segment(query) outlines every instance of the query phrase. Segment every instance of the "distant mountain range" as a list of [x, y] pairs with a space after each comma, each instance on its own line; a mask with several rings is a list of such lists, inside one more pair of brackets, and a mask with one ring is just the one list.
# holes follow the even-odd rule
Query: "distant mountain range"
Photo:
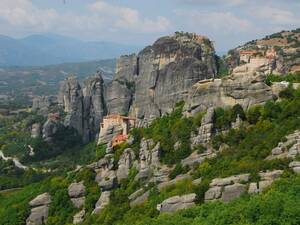
[[137, 46], [107, 42], [85, 42], [73, 38], [51, 34], [43, 34], [41, 35], [32, 35], [21, 39], [17, 39], [6, 36], [0, 35], [0, 66], [39, 66], [72, 62], [77, 62], [115, 58], [123, 54], [128, 54], [133, 52], [137, 52], [140, 48]]

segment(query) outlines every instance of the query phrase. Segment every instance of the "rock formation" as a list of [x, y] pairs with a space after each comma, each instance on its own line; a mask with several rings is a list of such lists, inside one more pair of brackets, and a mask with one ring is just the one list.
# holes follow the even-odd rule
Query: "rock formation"
[[157, 210], [161, 212], [174, 212], [182, 209], [186, 209], [195, 206], [196, 196], [195, 192], [191, 194], [189, 194], [180, 196], [176, 196], [169, 198], [165, 200], [160, 204], [157, 205]]
[[84, 198], [85, 192], [85, 187], [82, 181], [78, 183], [72, 183], [68, 188], [68, 193], [75, 208], [80, 208], [84, 205], [85, 201], [85, 196]]
[[269, 74], [272, 62], [267, 59], [261, 58], [257, 58], [252, 60], [248, 63], [235, 68], [230, 76], [225, 77], [221, 79], [208, 80], [200, 81], [193, 85], [192, 89], [189, 92], [189, 97], [185, 106], [186, 110], [194, 114], [195, 112], [204, 111], [212, 107], [221, 107], [232, 106], [239, 103], [243, 108], [247, 109], [251, 105], [263, 103], [273, 98], [273, 94], [270, 87], [264, 83], [267, 74]]
[[102, 75], [98, 73], [93, 76], [85, 81], [82, 88], [75, 76], [68, 77], [62, 84], [60, 88], [59, 101], [66, 114], [65, 120], [64, 122], [65, 126], [73, 128], [82, 136], [84, 142], [86, 143], [96, 138], [96, 137], [99, 132], [100, 128], [100, 123], [103, 117], [106, 113], [106, 108], [104, 98], [104, 89], [103, 84], [104, 82], [101, 76]]
[[268, 160], [276, 159], [281, 158], [295, 158], [300, 152], [300, 131], [296, 130], [295, 132], [286, 136], [286, 141], [284, 142], [279, 142], [277, 147], [276, 147], [273, 149], [272, 150], [271, 155], [266, 158]]
[[26, 225], [39, 225], [46, 224], [47, 219], [48, 217], [49, 205], [51, 202], [51, 198], [49, 194], [47, 193], [45, 193], [38, 196], [29, 203], [30, 206], [32, 207], [30, 215], [27, 219], [26, 221]]

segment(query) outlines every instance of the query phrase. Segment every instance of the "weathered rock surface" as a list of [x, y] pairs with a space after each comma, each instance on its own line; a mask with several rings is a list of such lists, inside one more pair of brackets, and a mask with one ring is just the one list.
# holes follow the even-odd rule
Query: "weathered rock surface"
[[100, 123], [104, 115], [106, 115], [106, 109], [104, 97], [104, 82], [100, 73], [98, 72], [93, 76], [84, 81], [83, 92], [83, 141], [86, 143], [90, 141], [95, 139], [100, 129]]
[[37, 113], [46, 117], [50, 112], [52, 108], [56, 106], [57, 104], [57, 97], [55, 96], [37, 96], [33, 98], [32, 107], [32, 111]]
[[118, 162], [118, 166], [117, 175], [118, 181], [119, 181], [128, 177], [129, 173], [129, 171], [132, 165], [133, 165], [133, 161], [135, 160], [135, 155], [132, 149], [128, 148], [126, 149], [125, 149], [123, 154], [121, 156]]
[[192, 179], [191, 175], [187, 174], [182, 174], [184, 175], [179, 175], [175, 178], [169, 181], [166, 181], [159, 184], [158, 185], [157, 187], [159, 191], [160, 191], [165, 188], [176, 184], [178, 182], [185, 180], [190, 180]]
[[146, 140], [147, 139], [142, 139], [140, 146], [140, 150], [139, 157], [140, 160], [139, 165], [139, 169], [138, 167], [139, 172], [136, 176], [135, 178], [136, 180], [149, 178], [152, 169], [158, 168], [160, 164], [159, 160], [160, 154], [160, 143], [155, 144], [153, 140], [152, 139]]
[[65, 79], [65, 81], [61, 84], [59, 96], [59, 102], [62, 107], [67, 115], [64, 122], [65, 126], [73, 128], [82, 136], [84, 142], [86, 143], [96, 138], [100, 128], [100, 123], [103, 117], [106, 113], [106, 105], [105, 107], [103, 80], [100, 73], [96, 73], [95, 75], [85, 81], [83, 86], [80, 85], [75, 76], [71, 76]]
[[84, 206], [86, 198], [84, 196], [82, 197], [72, 198], [70, 199], [74, 206], [74, 207], [79, 209], [80, 208], [83, 206]]
[[43, 126], [42, 133], [43, 139], [47, 142], [51, 144], [54, 141], [55, 137], [55, 136], [60, 129], [63, 129], [63, 125], [58, 121], [50, 119], [49, 118]]
[[41, 136], [41, 130], [42, 132], [41, 124], [39, 123], [34, 123], [33, 125], [32, 123], [31, 130], [31, 138], [37, 138]]
[[236, 175], [224, 178], [216, 178], [212, 180], [210, 184], [210, 188], [205, 194], [205, 201], [212, 201], [220, 199], [221, 200], [225, 202], [231, 201], [232, 200], [238, 197], [244, 192], [246, 191], [246, 185], [243, 184], [248, 182], [250, 178], [250, 174], [239, 174], [241, 175]]
[[193, 148], [197, 146], [198, 145], [203, 145], [208, 143], [213, 133], [213, 129], [214, 125], [213, 123], [214, 113], [214, 108], [209, 108], [204, 116], [201, 121], [201, 125], [198, 130], [198, 136], [192, 135], [191, 142], [191, 147]]
[[277, 146], [273, 149], [272, 150], [271, 155], [270, 155], [265, 159], [269, 160], [281, 158], [295, 158], [300, 152], [300, 131], [296, 130], [295, 132], [290, 134], [285, 137], [287, 141], [283, 142], [279, 142]]
[[29, 205], [32, 207], [31, 212], [29, 216], [26, 221], [26, 225], [41, 225], [46, 223], [47, 222], [49, 207], [50, 202], [51, 204], [51, 196], [47, 193], [43, 193], [35, 198], [31, 201], [30, 201]]
[[192, 193], [193, 194], [189, 194], [180, 196], [175, 196], [165, 200], [160, 204], [157, 205], [157, 207], [158, 211], [163, 212], [174, 212], [183, 209], [189, 208], [195, 206], [196, 196], [196, 194]]
[[35, 198], [29, 202], [29, 205], [32, 207], [40, 206], [45, 205], [47, 205], [51, 203], [51, 198], [49, 194], [48, 193], [44, 193], [40, 195], [39, 195]]
[[246, 185], [235, 183], [237, 184], [229, 185], [224, 187], [224, 190], [221, 197], [222, 201], [227, 202], [228, 202], [238, 197], [244, 192], [246, 191]]
[[289, 166], [295, 173], [299, 174], [300, 172], [300, 161], [294, 161], [290, 163]]
[[35, 208], [31, 209], [31, 213], [29, 217], [28, 217], [26, 221], [26, 225], [41, 225], [46, 223], [48, 216], [49, 207], [45, 205], [41, 206], [39, 206]]
[[68, 188], [68, 193], [70, 197], [74, 198], [83, 196], [85, 193], [85, 187], [83, 181], [82, 182], [76, 183], [72, 183]]
[[85, 213], [85, 209], [83, 209], [77, 213], [73, 216], [73, 224], [79, 224], [83, 222], [86, 211]]
[[220, 79], [212, 79], [204, 81], [200, 81], [193, 85], [192, 89], [189, 92], [189, 96], [185, 108], [193, 114], [195, 112], [204, 111], [211, 107], [221, 107], [232, 106], [239, 103], [243, 108], [247, 108], [252, 105], [263, 103], [273, 98], [273, 94], [270, 87], [264, 83], [265, 78], [269, 71], [272, 63], [268, 60], [263, 58], [253, 60], [249, 63], [235, 68], [231, 75]]
[[67, 114], [65, 118], [64, 124], [68, 127], [73, 128], [81, 135], [83, 135], [83, 95], [81, 87], [75, 76], [71, 76], [66, 78], [64, 82], [62, 82], [60, 89], [59, 98], [59, 102], [63, 107], [65, 113]]
[[130, 201], [130, 206], [132, 207], [140, 205], [146, 202], [147, 201], [149, 197], [150, 191], [148, 191], [144, 193], [143, 194], [138, 196], [134, 198]]
[[191, 155], [186, 158], [180, 161], [183, 166], [187, 166], [192, 167], [196, 165], [200, 164], [207, 158], [214, 158], [216, 155], [217, 154], [211, 151], [213, 150], [209, 150], [205, 152], [200, 154], [196, 151], [194, 151]]
[[102, 192], [100, 197], [95, 206], [95, 208], [92, 213], [93, 214], [97, 214], [101, 213], [102, 210], [109, 204], [110, 200], [110, 196], [111, 192], [109, 191], [104, 191], [106, 192]]

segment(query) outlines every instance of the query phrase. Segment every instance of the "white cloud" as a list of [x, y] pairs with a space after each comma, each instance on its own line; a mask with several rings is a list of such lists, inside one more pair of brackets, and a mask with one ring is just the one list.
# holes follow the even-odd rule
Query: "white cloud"
[[181, 16], [187, 18], [190, 25], [190, 26], [199, 28], [203, 28], [203, 30], [209, 30], [213, 32], [221, 34], [222, 33], [228, 34], [229, 33], [235, 33], [246, 32], [246, 33], [253, 29], [253, 26], [251, 22], [245, 19], [240, 18], [234, 15], [233, 13], [229, 12], [212, 12], [186, 11], [178, 10], [180, 11], [176, 11], [176, 14]]
[[161, 32], [166, 31], [170, 27], [170, 23], [167, 18], [160, 16], [152, 20], [148, 18], [143, 18], [140, 13], [136, 10], [131, 8], [125, 7], [109, 4], [103, 1], [97, 1], [97, 2], [88, 6], [90, 10], [98, 15], [109, 15], [110, 21], [114, 27], [123, 29], [134, 30], [139, 30], [143, 32]]
[[166, 31], [170, 27], [170, 22], [164, 17], [150, 18], [146, 18], [141, 15], [139, 11], [128, 7], [123, 7], [116, 5], [109, 4], [104, 1], [97, 1], [81, 11], [81, 14], [75, 13], [71, 11], [63, 13], [51, 8], [47, 9], [41, 9], [34, 5], [31, 0], [0, 0], [1, 4], [0, 11], [0, 21], [2, 21], [0, 27], [1, 31], [10, 26], [10, 29], [21, 30], [29, 32], [55, 32], [71, 34], [90, 32], [99, 33], [100, 32], [115, 32], [118, 30], [128, 31], [142, 33], [153, 33]]
[[200, 4], [215, 5], [221, 5], [232, 6], [236, 6], [241, 5], [247, 3], [247, 0], [179, 0], [187, 3], [196, 3]]
[[254, 11], [254, 15], [263, 19], [264, 19], [264, 23], [265, 22], [277, 25], [294, 25], [292, 24], [299, 25], [300, 23], [300, 16], [298, 15], [296, 16], [293, 12], [286, 10], [272, 7], [264, 6], [265, 7], [261, 7]]

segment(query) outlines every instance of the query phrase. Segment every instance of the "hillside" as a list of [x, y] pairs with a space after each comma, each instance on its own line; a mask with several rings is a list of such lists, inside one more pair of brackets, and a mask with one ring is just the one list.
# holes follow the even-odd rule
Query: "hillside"
[[59, 89], [59, 82], [63, 81], [68, 76], [71, 74], [75, 74], [79, 80], [84, 80], [88, 76], [95, 73], [97, 70], [102, 71], [103, 78], [107, 81], [111, 80], [113, 76], [115, 68], [115, 59], [105, 60], [93, 61], [78, 63], [69, 63], [37, 67], [0, 67], [0, 100], [1, 104], [21, 104], [30, 105], [32, 102], [32, 98], [37, 95], [56, 95]]
[[272, 57], [274, 53], [276, 58], [276, 63], [274, 66], [274, 73], [278, 74], [282, 74], [299, 72], [300, 70], [299, 63], [300, 65], [300, 28], [295, 30], [289, 31], [283, 31], [264, 37], [266, 38], [251, 41], [235, 49], [230, 50], [226, 58], [227, 63], [230, 69], [232, 69], [238, 65], [248, 60], [251, 55], [265, 55], [268, 57]]
[[[51, 96], [41, 96], [35, 99], [31, 108], [1, 113], [0, 120], [0, 205], [0, 224], [11, 225], [40, 225], [98, 224], [105, 225], [205, 225], [212, 224], [265, 225], [300, 224], [300, 205], [299, 198], [300, 176], [300, 74], [296, 71], [279, 71], [278, 62], [288, 68], [299, 65], [297, 56], [293, 63], [282, 55], [290, 45], [263, 47], [235, 48], [227, 58], [227, 65], [232, 61], [231, 68], [225, 68], [226, 63], [216, 56], [213, 44], [206, 36], [193, 33], [177, 32], [173, 35], [162, 37], [136, 54], [122, 56], [116, 60], [116, 69], [112, 80], [106, 81], [101, 70], [88, 78], [69, 76], [62, 81], [56, 99], [52, 101]], [[222, 74], [224, 67], [228, 73]], [[232, 56], [237, 56], [234, 63]], [[55, 71], [62, 68], [55, 66]]]
[[126, 54], [137, 51], [140, 47], [122, 44], [105, 42], [86, 42], [63, 36], [51, 34], [44, 34], [40, 35], [33, 35], [20, 39], [16, 39], [9, 37], [0, 35], [0, 66], [39, 66], [65, 63], [97, 60], [115, 58], [123, 54]]

